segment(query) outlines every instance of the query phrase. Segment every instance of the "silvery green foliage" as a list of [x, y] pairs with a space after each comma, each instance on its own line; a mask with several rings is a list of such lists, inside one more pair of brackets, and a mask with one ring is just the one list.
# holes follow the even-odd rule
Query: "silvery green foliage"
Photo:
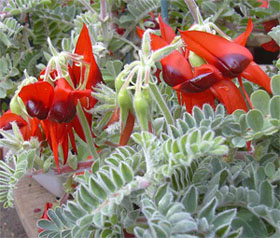
[[[250, 96], [255, 109], [246, 112], [237, 111], [231, 115], [226, 115], [224, 107], [218, 104], [214, 111], [209, 105], [204, 105], [202, 109], [195, 107], [192, 114], [184, 113], [182, 117], [179, 116], [174, 125], [169, 126], [159, 117], [155, 125], [155, 134], [144, 132], [135, 132], [132, 136], [131, 146], [119, 147], [112, 153], [95, 162], [92, 168], [92, 173], [87, 172], [83, 175], [76, 178], [79, 183], [73, 200], [62, 206], [48, 212], [51, 221], [41, 220], [37, 223], [44, 231], [38, 236], [43, 237], [125, 237], [125, 231], [133, 234], [137, 237], [174, 237], [178, 238], [187, 237], [191, 238], [202, 237], [278, 237], [280, 233], [280, 177], [279, 148], [277, 144], [279, 140], [278, 92], [279, 78], [274, 77], [272, 84], [273, 95], [270, 96], [261, 90], [257, 90]], [[246, 141], [251, 141], [251, 149], [255, 153], [245, 151]], [[103, 93], [99, 95], [101, 100], [109, 104], [113, 97], [102, 98]], [[258, 104], [260, 96], [264, 104]], [[237, 136], [242, 139], [238, 144]], [[264, 122], [261, 127], [262, 120], [258, 116], [262, 117]], [[257, 116], [251, 116], [257, 111]], [[108, 91], [108, 96], [113, 94]]]
[[13, 206], [13, 193], [19, 180], [26, 174], [27, 170], [33, 168], [34, 159], [38, 157], [40, 145], [37, 139], [32, 137], [30, 141], [24, 141], [20, 131], [16, 124], [17, 123], [12, 123], [12, 132], [8, 132], [0, 129], [0, 134], [4, 137], [0, 141], [0, 147], [4, 147], [9, 149], [6, 160], [10, 163], [6, 163], [0, 159], [0, 202], [4, 202], [4, 207]]

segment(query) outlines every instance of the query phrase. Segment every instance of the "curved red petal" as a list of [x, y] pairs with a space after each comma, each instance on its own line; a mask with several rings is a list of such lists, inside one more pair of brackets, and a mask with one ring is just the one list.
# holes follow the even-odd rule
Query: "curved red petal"
[[278, 19], [273, 19], [262, 23], [263, 26], [267, 34], [269, 31], [271, 31], [272, 28], [278, 25], [279, 25], [279, 23]]
[[68, 129], [67, 127], [67, 131], [65, 135], [63, 136], [63, 140], [61, 144], [62, 146], [63, 151], [63, 155], [64, 159], [63, 164], [66, 164], [68, 157], [69, 146], [68, 135]]
[[42, 101], [44, 105], [49, 106], [54, 91], [53, 87], [50, 83], [41, 81], [39, 82], [33, 83], [25, 86], [22, 88], [19, 94], [25, 105], [27, 101], [31, 99], [34, 100]]
[[184, 82], [193, 77], [192, 69], [191, 68], [190, 64], [186, 58], [181, 54], [177, 51], [172, 52], [172, 53], [165, 57], [161, 60], [163, 77], [164, 81], [170, 86], [174, 86]]
[[24, 86], [18, 94], [20, 98], [21, 98], [25, 105], [28, 113], [31, 117], [36, 117], [42, 120], [46, 118], [48, 114], [53, 95], [54, 91], [54, 90], [51, 84], [47, 82], [46, 82], [41, 81], [34, 83]]
[[249, 66], [242, 72], [241, 76], [252, 82], [257, 84], [262, 87], [267, 91], [272, 94], [270, 82], [271, 80], [271, 79], [254, 61], [249, 64]]
[[253, 23], [250, 17], [248, 20], [248, 22], [247, 27], [245, 32], [238, 36], [238, 37], [234, 39], [234, 42], [243, 46], [245, 46], [248, 38], [251, 33], [253, 29]]
[[[164, 47], [168, 45], [168, 42], [159, 36], [154, 34], [150, 34], [151, 42], [151, 48], [152, 50], [156, 50]], [[142, 40], [143, 35], [145, 31], [144, 30], [139, 28], [138, 26], [136, 29], [138, 35]]]
[[194, 77], [175, 86], [174, 89], [186, 93], [195, 93], [202, 92], [208, 89], [214, 84], [219, 81], [223, 79], [221, 72], [213, 66], [208, 64], [204, 64], [203, 66], [197, 67], [194, 68]]
[[57, 139], [59, 136], [57, 132], [57, 124], [55, 123], [49, 123], [48, 129], [50, 130], [51, 147], [51, 148], [53, 152], [54, 157], [58, 172], [59, 174], [60, 172], [59, 161], [58, 148], [59, 144], [58, 146], [58, 139]]
[[215, 107], [215, 100], [214, 96], [210, 90], [206, 90], [206, 91], [198, 93], [182, 93], [182, 100], [184, 103], [188, 112], [191, 113], [194, 106], [197, 106], [201, 108], [205, 103], [209, 103], [214, 109]]
[[263, 49], [265, 49], [267, 51], [271, 52], [275, 52], [279, 51], [280, 48], [274, 40], [272, 40], [270, 41], [265, 43], [261, 45]]
[[160, 13], [158, 17], [159, 21], [160, 29], [162, 38], [169, 44], [172, 42], [176, 35], [173, 29], [167, 24], [163, 21], [161, 16]]
[[[123, 146], [127, 144], [129, 140], [134, 127], [134, 125], [135, 119], [133, 114], [129, 111], [128, 117], [127, 118], [125, 127], [124, 125], [121, 125], [121, 133], [119, 142], [119, 146]], [[124, 126], [124, 128], [122, 127]]]
[[4, 130], [8, 130], [12, 129], [11, 121], [12, 122], [16, 122], [19, 128], [23, 128], [23, 127], [27, 126], [27, 122], [20, 116], [16, 114], [11, 112], [12, 111], [6, 111], [0, 118], [0, 128]]
[[224, 76], [232, 78], [239, 75], [249, 64], [253, 59], [253, 57], [249, 50], [242, 46], [236, 43], [229, 41], [222, 37], [208, 33], [204, 32], [196, 31], [186, 31], [180, 33], [184, 41], [187, 45], [187, 48], [203, 58], [209, 63], [215, 66], [222, 72]]
[[75, 116], [72, 122], [71, 123], [71, 124], [75, 131], [82, 140], [86, 142], [86, 140], [84, 132], [79, 120], [80, 119], [76, 116]]
[[227, 110], [230, 114], [236, 110], [239, 109], [243, 109], [244, 111], [248, 111], [248, 109], [245, 101], [243, 97], [241, 92], [231, 80], [222, 80], [215, 84], [210, 88], [213, 93], [218, 99], [221, 103], [223, 103]]
[[68, 132], [68, 133], [72, 147], [75, 153], [78, 154], [78, 151], [76, 146], [75, 139], [72, 127], [73, 127], [72, 123], [71, 122], [71, 127]]
[[[88, 30], [85, 24], [84, 24], [77, 42], [75, 50], [75, 53], [83, 56], [84, 58], [83, 60], [87, 63], [89, 63], [90, 67], [88, 78], [88, 80], [86, 86], [87, 89], [91, 89], [93, 87], [98, 83], [102, 82], [102, 76], [96, 62], [93, 54], [91, 42]], [[74, 63], [73, 62], [73, 67], [72, 67], [75, 78], [76, 83], [79, 84], [80, 80], [80, 78], [81, 68]], [[85, 67], [83, 67], [82, 71], [84, 76], [85, 71]]]

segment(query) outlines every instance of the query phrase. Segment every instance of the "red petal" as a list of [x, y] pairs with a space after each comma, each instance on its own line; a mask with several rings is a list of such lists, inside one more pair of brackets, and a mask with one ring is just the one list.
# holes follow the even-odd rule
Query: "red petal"
[[[152, 50], [156, 50], [168, 45], [167, 41], [162, 38], [159, 36], [154, 34], [150, 34], [151, 40], [151, 46]], [[142, 40], [143, 35], [145, 31], [141, 29], [138, 26], [136, 29], [138, 35]]]
[[243, 109], [244, 111], [248, 111], [248, 109], [245, 101], [240, 91], [236, 86], [231, 80], [222, 80], [215, 84], [211, 87], [211, 90], [216, 97], [217, 97], [220, 102], [224, 104], [227, 110], [230, 114], [236, 110], [239, 109]]
[[[170, 86], [174, 86], [183, 82], [190, 78], [192, 78], [192, 72], [191, 67], [189, 63], [185, 57], [176, 50], [170, 54], [162, 59], [161, 61], [162, 67], [163, 77], [166, 83]], [[152, 50], [156, 50], [166, 46], [168, 45], [167, 41], [156, 35], [152, 34], [150, 34], [151, 38], [151, 46]], [[142, 38], [144, 31], [137, 27], [137, 31], [138, 35]]]
[[197, 106], [201, 108], [205, 103], [209, 103], [214, 109], [215, 107], [215, 100], [214, 96], [211, 92], [210, 90], [206, 90], [206, 91], [198, 93], [182, 93], [182, 99], [186, 106], [186, 110], [190, 113], [191, 113], [194, 106]]
[[[75, 53], [84, 56], [84, 61], [90, 64], [90, 69], [88, 79], [86, 86], [87, 89], [91, 89], [93, 87], [98, 83], [102, 82], [102, 76], [94, 58], [92, 51], [92, 47], [90, 38], [88, 30], [85, 24], [84, 24], [81, 32], [76, 45]], [[76, 83], [78, 84], [80, 80], [80, 76], [81, 68], [74, 63], [72, 68], [75, 76]], [[85, 72], [85, 67], [83, 67], [83, 75]]]
[[248, 65], [253, 59], [253, 57], [249, 50], [242, 46], [236, 43], [227, 40], [219, 36], [204, 32], [196, 31], [184, 31], [186, 32], [181, 32], [181, 36], [187, 45], [188, 49], [194, 52], [203, 58], [209, 63], [215, 66], [222, 72], [224, 76], [232, 78], [239, 75]]
[[[63, 137], [63, 140], [61, 144], [62, 145], [64, 160], [63, 164], [66, 164], [68, 156], [69, 146], [68, 135], [67, 131], [66, 133]], [[68, 127], [67, 130], [68, 132]]]
[[251, 33], [253, 29], [253, 23], [251, 19], [252, 18], [249, 18], [246, 31], [240, 35], [236, 38], [235, 37], [234, 42], [243, 46], [245, 46], [248, 38]]
[[86, 139], [84, 134], [83, 129], [77, 116], [75, 116], [75, 117], [71, 123], [71, 124], [73, 127], [75, 131], [82, 140], [86, 142]]
[[271, 52], [275, 52], [279, 51], [280, 48], [279, 47], [275, 41], [273, 40], [270, 41], [265, 43], [261, 45], [265, 50]]
[[271, 29], [279, 24], [279, 23], [278, 19], [272, 19], [274, 20], [270, 20], [262, 23], [262, 24], [264, 28], [267, 33], [270, 31], [271, 31]]
[[73, 126], [71, 122], [71, 127], [68, 132], [68, 133], [72, 147], [75, 153], [78, 154], [78, 151], [75, 143], [75, 139], [72, 127]]
[[194, 68], [194, 78], [188, 80], [184, 82], [173, 87], [176, 90], [178, 90], [185, 93], [195, 93], [202, 92], [208, 89], [214, 84], [219, 81], [223, 79], [221, 72], [218, 70], [213, 66], [208, 64], [204, 64], [203, 66], [197, 67]]
[[47, 82], [40, 81], [35, 83], [24, 86], [21, 90], [19, 94], [20, 97], [23, 101], [30, 116], [35, 117], [36, 117], [42, 120], [46, 118], [48, 114], [54, 91], [54, 90], [51, 84]]
[[242, 72], [241, 76], [252, 82], [257, 84], [262, 87], [267, 91], [270, 93], [272, 92], [271, 89], [270, 83], [271, 79], [254, 61], [249, 64], [249, 66]]
[[60, 172], [59, 162], [58, 147], [58, 142], [57, 137], [58, 139], [59, 135], [57, 132], [57, 124], [55, 122], [51, 122], [50, 124], [49, 122], [49, 128], [48, 128], [50, 131], [51, 146], [53, 153], [55, 161], [57, 168], [59, 174]]
[[119, 112], [120, 114], [120, 109], [117, 107], [115, 107], [112, 115], [110, 119], [106, 125], [105, 125], [104, 129], [108, 128], [108, 126], [112, 124], [117, 122], [118, 121], [119, 121], [120, 116]]
[[[129, 112], [126, 122], [125, 128], [123, 130], [121, 127], [121, 134], [119, 142], [120, 147], [121, 146], [123, 146], [127, 144], [130, 138], [130, 136], [133, 130], [134, 126], [135, 119], [133, 114], [130, 112]], [[122, 127], [125, 125], [120, 126]]]
[[169, 44], [172, 42], [176, 35], [173, 29], [167, 24], [163, 21], [161, 16], [160, 13], [158, 17], [159, 21], [159, 22], [161, 33], [162, 38]]
[[268, 0], [258, 0], [258, 2], [262, 2], [262, 5], [258, 7], [268, 8]]
[[0, 128], [4, 130], [8, 130], [12, 129], [12, 127], [11, 122], [15, 121], [19, 128], [23, 128], [23, 127], [27, 126], [27, 122], [20, 116], [16, 114], [11, 112], [12, 111], [6, 111], [0, 118]]

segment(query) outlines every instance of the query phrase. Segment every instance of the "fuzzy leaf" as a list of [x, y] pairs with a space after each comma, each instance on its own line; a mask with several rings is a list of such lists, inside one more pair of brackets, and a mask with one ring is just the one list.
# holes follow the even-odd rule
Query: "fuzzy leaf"
[[275, 95], [280, 95], [280, 75], [274, 75], [276, 76], [272, 77], [271, 82], [271, 87], [273, 94], [273, 95], [277, 96]]
[[260, 111], [264, 114], [262, 115], [267, 115], [269, 112], [269, 104], [270, 98], [267, 92], [263, 90], [258, 90], [251, 94], [250, 98], [255, 109], [261, 110]]
[[273, 207], [274, 205], [274, 193], [272, 185], [267, 181], [263, 181], [260, 186], [260, 202], [265, 205], [269, 207]]
[[270, 104], [270, 113], [273, 119], [274, 118], [280, 120], [280, 96], [275, 96], [271, 99]]
[[217, 206], [217, 201], [215, 197], [214, 199], [213, 199], [204, 206], [199, 212], [198, 217], [201, 218], [205, 217], [209, 222], [212, 222], [214, 218], [216, 206]]
[[191, 186], [185, 194], [182, 199], [182, 202], [187, 212], [188, 212], [192, 213], [196, 211], [197, 207], [198, 198], [198, 194], [197, 190], [195, 186]]
[[[264, 118], [262, 112], [256, 109], [252, 109], [254, 110], [249, 111], [246, 117], [247, 122], [250, 127], [256, 132], [262, 130], [264, 123]], [[279, 104], [280, 102], [280, 96], [279, 98]], [[280, 110], [279, 111], [280, 113]]]

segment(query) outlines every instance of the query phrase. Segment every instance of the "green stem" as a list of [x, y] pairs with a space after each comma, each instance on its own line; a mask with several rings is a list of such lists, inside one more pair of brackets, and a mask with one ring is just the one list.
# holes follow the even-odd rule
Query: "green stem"
[[199, 18], [198, 14], [201, 14], [198, 12], [198, 8], [194, 0], [185, 0], [186, 5], [187, 3], [188, 8], [190, 11], [194, 19], [194, 22], [197, 24], [199, 24]]
[[94, 140], [93, 139], [91, 130], [86, 117], [83, 110], [81, 105], [79, 101], [78, 100], [77, 109], [77, 114], [82, 127], [85, 135], [86, 141], [89, 146], [90, 153], [93, 159], [98, 159], [99, 157], [98, 153], [97, 152], [94, 144]]
[[156, 84], [156, 83], [151, 82], [150, 84], [149, 82], [149, 86], [151, 94], [154, 100], [156, 101], [168, 124], [170, 125], [174, 124], [174, 121], [171, 113], [168, 107], [159, 90]]

